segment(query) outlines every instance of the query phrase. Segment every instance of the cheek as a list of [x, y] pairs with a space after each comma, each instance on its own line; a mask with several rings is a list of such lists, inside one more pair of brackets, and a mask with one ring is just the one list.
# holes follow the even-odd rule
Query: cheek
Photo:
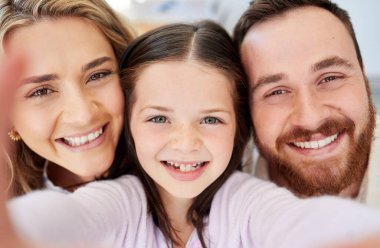
[[219, 160], [223, 165], [227, 166], [228, 162], [230, 161], [234, 145], [235, 132], [235, 128], [234, 126], [227, 129], [219, 130], [215, 132], [204, 132], [200, 134], [203, 140], [205, 147], [213, 154], [214, 158]]
[[356, 126], [356, 130], [357, 134], [363, 130], [368, 121], [369, 117], [369, 102], [368, 95], [364, 86], [363, 87], [352, 89], [353, 88], [348, 88], [340, 92], [340, 94], [335, 96], [334, 104], [335, 108], [342, 112], [346, 117], [350, 119], [354, 122]]
[[262, 143], [270, 146], [274, 146], [276, 140], [281, 133], [284, 128], [284, 121], [283, 121], [286, 117], [284, 111], [279, 111], [279, 109], [275, 107], [265, 106], [261, 106], [257, 105], [256, 107], [251, 108], [252, 122], [254, 126], [256, 138]]
[[[151, 160], [155, 156], [157, 149], [158, 144], [160, 140], [155, 133], [155, 132], [151, 132], [149, 128], [144, 128], [144, 124], [142, 126], [140, 121], [136, 121], [132, 114], [132, 117], [130, 123], [131, 136], [133, 137], [137, 157], [142, 166], [145, 168], [145, 161], [147, 161]], [[157, 136], [155, 137], [154, 138], [154, 133]]]
[[104, 104], [110, 113], [115, 116], [119, 117], [119, 118], [124, 116], [125, 103], [125, 99], [121, 88], [119, 82], [115, 82], [112, 86], [107, 89], [107, 91], [102, 93], [102, 100]]
[[17, 104], [13, 109], [12, 121], [15, 128], [17, 132], [19, 132], [23, 140], [28, 141], [28, 140], [36, 142], [36, 141], [45, 139], [49, 138], [52, 134], [54, 130], [55, 122], [54, 117], [54, 113], [50, 113], [49, 109], [47, 108], [34, 107], [32, 106], [21, 104]]

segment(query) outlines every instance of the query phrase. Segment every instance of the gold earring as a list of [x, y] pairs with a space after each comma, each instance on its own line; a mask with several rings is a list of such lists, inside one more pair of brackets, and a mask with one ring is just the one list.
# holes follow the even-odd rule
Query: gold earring
[[8, 136], [9, 136], [11, 140], [16, 142], [22, 139], [21, 138], [21, 137], [16, 131], [12, 130], [8, 132]]

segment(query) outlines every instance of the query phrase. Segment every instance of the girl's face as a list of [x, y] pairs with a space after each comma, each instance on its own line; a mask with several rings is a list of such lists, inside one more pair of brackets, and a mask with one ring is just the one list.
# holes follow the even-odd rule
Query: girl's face
[[55, 20], [42, 20], [33, 25], [17, 29], [8, 36], [5, 45], [6, 51], [21, 53], [27, 58], [28, 67], [21, 77], [23, 79], [21, 87], [17, 89], [12, 118], [14, 128], [20, 135], [23, 141], [36, 153], [78, 175], [85, 180], [90, 180], [107, 170], [113, 161], [115, 150], [123, 124], [124, 99], [119, 81], [117, 70], [117, 61], [111, 46], [99, 29], [87, 21], [77, 18], [63, 18]]
[[130, 126], [135, 145], [138, 158], [143, 168], [156, 183], [161, 195], [169, 194], [179, 198], [194, 198], [219, 177], [227, 167], [232, 154], [236, 125], [233, 99], [231, 89], [232, 82], [219, 71], [196, 61], [185, 61], [161, 62], [150, 65], [141, 72], [136, 83], [135, 92], [135, 102], [132, 108]]

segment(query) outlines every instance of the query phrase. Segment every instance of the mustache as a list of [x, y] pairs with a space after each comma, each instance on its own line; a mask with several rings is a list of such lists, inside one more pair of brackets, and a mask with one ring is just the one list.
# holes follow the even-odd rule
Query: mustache
[[324, 121], [319, 127], [313, 130], [307, 129], [300, 127], [295, 127], [281, 135], [277, 138], [276, 143], [277, 147], [281, 146], [282, 144], [292, 142], [290, 141], [300, 140], [309, 141], [314, 134], [321, 134], [325, 136], [330, 136], [336, 133], [341, 133], [345, 132], [349, 134], [349, 135], [353, 135], [355, 128], [355, 124], [352, 120], [348, 118], [344, 118], [338, 119], [329, 118]]

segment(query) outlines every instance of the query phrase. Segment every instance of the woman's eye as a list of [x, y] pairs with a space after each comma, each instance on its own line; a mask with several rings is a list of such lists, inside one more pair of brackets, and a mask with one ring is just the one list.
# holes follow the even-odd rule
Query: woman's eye
[[95, 73], [93, 74], [89, 77], [88, 82], [93, 81], [95, 81], [106, 77], [112, 74], [112, 72], [108, 71], [103, 71], [105, 72], [101, 72]]
[[30, 94], [27, 96], [28, 98], [39, 97], [43, 97], [53, 93], [54, 91], [46, 87], [42, 87], [44, 88], [39, 88], [35, 90]]
[[155, 123], [165, 123], [167, 122], [167, 118], [164, 116], [156, 116], [148, 120]]
[[215, 124], [220, 122], [218, 118], [214, 117], [205, 117], [201, 122], [201, 124]]

